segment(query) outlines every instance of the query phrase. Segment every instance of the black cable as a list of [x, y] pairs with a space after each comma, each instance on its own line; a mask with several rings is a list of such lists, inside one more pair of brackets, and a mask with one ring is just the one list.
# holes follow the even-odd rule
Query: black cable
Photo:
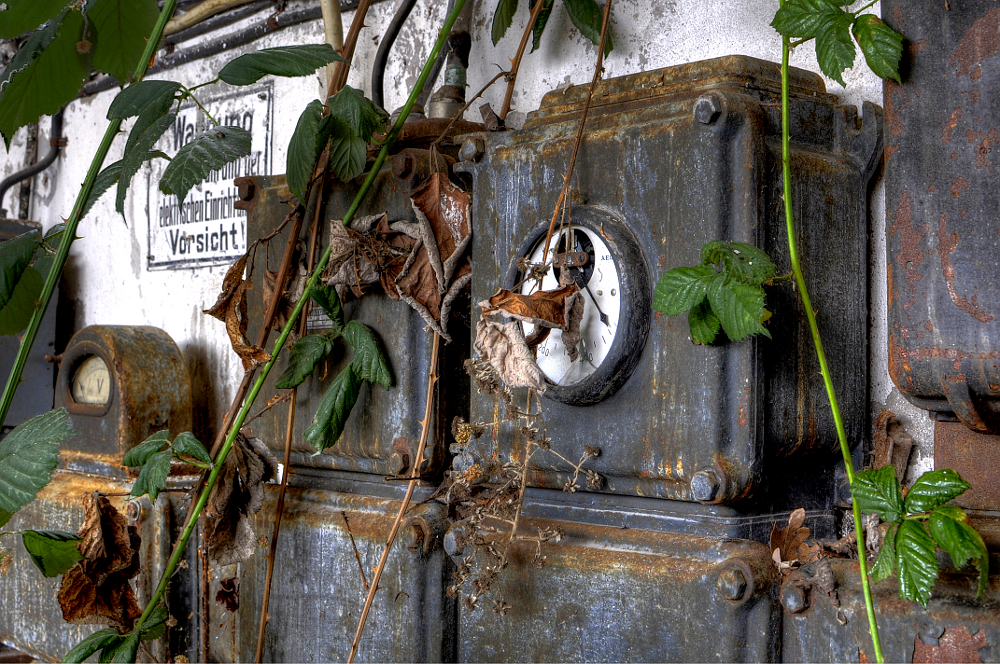
[[372, 71], [372, 101], [380, 107], [384, 107], [384, 76], [389, 53], [403, 25], [408, 18], [417, 0], [402, 0], [381, 41], [377, 50]]
[[232, 24], [274, 6], [273, 0], [261, 0], [212, 17], [202, 21], [191, 27], [164, 38], [165, 44], [168, 48], [189, 40], [206, 33]]
[[[59, 143], [62, 138], [63, 128], [63, 109], [51, 117], [50, 134], [50, 149], [44, 158], [33, 165], [15, 173], [0, 182], [0, 205], [7, 191], [13, 186], [47, 169], [56, 159], [60, 151]], [[6, 218], [6, 211], [0, 206], [0, 218]]]

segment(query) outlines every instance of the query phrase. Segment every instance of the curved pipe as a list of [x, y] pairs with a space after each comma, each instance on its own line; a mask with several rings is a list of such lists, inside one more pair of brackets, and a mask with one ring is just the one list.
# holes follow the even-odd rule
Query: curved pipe
[[[60, 151], [60, 142], [63, 130], [63, 108], [51, 117], [50, 134], [50, 149], [43, 159], [33, 165], [15, 173], [0, 182], [0, 206], [3, 198], [11, 187], [47, 169], [56, 159]], [[7, 218], [6, 210], [0, 207], [0, 218]]]
[[409, 16], [417, 0], [403, 0], [392, 19], [377, 50], [372, 71], [372, 101], [380, 107], [384, 108], [384, 76], [389, 53], [403, 25]]

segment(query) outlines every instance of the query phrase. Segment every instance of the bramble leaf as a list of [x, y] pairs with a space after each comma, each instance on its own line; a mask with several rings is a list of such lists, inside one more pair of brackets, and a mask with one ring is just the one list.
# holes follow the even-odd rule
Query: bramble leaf
[[877, 76], [901, 83], [898, 67], [902, 53], [902, 36], [874, 15], [868, 14], [857, 17], [853, 27], [853, 32], [869, 67]]
[[333, 324], [333, 330], [338, 334], [342, 331], [344, 324], [344, 317], [340, 299], [334, 286], [329, 286], [318, 283], [316, 287], [312, 289], [311, 294], [312, 299], [320, 305]]
[[311, 374], [320, 360], [333, 350], [333, 338], [323, 334], [303, 336], [293, 345], [290, 353], [288, 366], [275, 383], [276, 389], [290, 389], [298, 386]]
[[87, 17], [93, 24], [97, 32], [98, 39], [93, 58], [93, 65], [124, 83], [134, 74], [134, 69], [144, 52], [148, 36], [152, 31], [159, 13], [156, 2], [152, 0], [98, 0], [88, 12]]
[[952, 559], [956, 568], [962, 569], [971, 559], [979, 570], [979, 579], [977, 597], [981, 597], [987, 587], [989, 559], [986, 547], [979, 533], [962, 519], [957, 519], [953, 516], [956, 506], [942, 505], [932, 513], [928, 523], [931, 535], [938, 546], [945, 550]]
[[322, 135], [321, 128], [326, 124], [322, 120], [323, 104], [318, 100], [312, 100], [300, 115], [288, 147], [286, 162], [287, 183], [291, 192], [301, 201], [305, 201], [305, 195], [317, 157], [321, 152], [327, 137]]
[[[565, 6], [572, 22], [586, 38], [590, 39], [595, 46], [599, 46], [603, 21], [603, 12], [600, 6], [593, 0], [565, 0]], [[604, 53], [605, 58], [613, 49], [610, 26], [606, 37]]]
[[350, 413], [357, 401], [360, 392], [361, 380], [356, 371], [353, 361], [333, 381], [319, 402], [312, 424], [303, 434], [305, 439], [319, 452], [335, 444], [340, 437]]
[[10, 517], [22, 507], [33, 500], [40, 489], [48, 483], [58, 462], [59, 447], [62, 442], [78, 433], [68, 426], [66, 409], [60, 408], [37, 416], [18, 426], [0, 441], [0, 526], [4, 525]]
[[899, 578], [899, 596], [905, 599], [916, 601], [926, 608], [931, 589], [938, 574], [938, 567], [934, 542], [921, 521], [915, 520], [905, 520], [900, 524], [896, 542], [897, 566]]
[[772, 27], [783, 36], [808, 39], [815, 37], [819, 31], [834, 22], [846, 12], [832, 0], [789, 0], [782, 4], [771, 23]]
[[929, 512], [953, 499], [969, 489], [971, 485], [952, 469], [940, 469], [922, 474], [909, 490], [905, 502], [906, 508], [909, 513]]
[[872, 583], [876, 584], [894, 575], [896, 570], [896, 555], [895, 540], [897, 532], [897, 524], [893, 523], [889, 527], [878, 555], [875, 565], [870, 569], [869, 573]]
[[7, 9], [0, 13], [0, 39], [12, 39], [37, 28], [58, 15], [69, 4], [69, 0], [6, 0]]
[[112, 628], [106, 628], [93, 633], [82, 640], [65, 655], [62, 662], [67, 663], [80, 664], [97, 651], [109, 649], [114, 650], [126, 638]]
[[823, 73], [835, 80], [843, 86], [847, 86], [842, 75], [845, 70], [853, 67], [856, 55], [855, 44], [851, 35], [851, 27], [853, 23], [853, 18], [850, 14], [844, 13], [833, 21], [821, 27], [816, 36], [816, 52], [817, 60]]
[[128, 663], [135, 662], [142, 630], [134, 630], [125, 637], [121, 644], [114, 652], [110, 661], [116, 663]]
[[[539, 48], [541, 38], [543, 33], [548, 19], [551, 14], [554, 0], [541, 0], [545, 3], [543, 9], [540, 11], [533, 27], [533, 40], [531, 52], [533, 52]], [[533, 11], [536, 0], [531, 0], [528, 7]]]
[[[92, 207], [110, 187], [114, 185], [119, 181], [122, 170], [123, 170], [124, 160], [119, 160], [107, 166], [98, 174], [89, 196], [85, 202], [80, 215], [80, 219], [84, 219]], [[155, 158], [171, 159], [166, 154], [161, 151], [150, 151], [143, 161]]]
[[78, 561], [85, 557], [81, 554], [76, 543], [82, 539], [72, 533], [53, 530], [26, 530], [21, 532], [23, 545], [29, 554], [32, 560], [45, 577], [51, 578], [64, 573]]
[[174, 454], [183, 454], [193, 458], [206, 464], [211, 464], [212, 460], [204, 445], [190, 432], [182, 432], [175, 438], [171, 444], [171, 449]]
[[653, 308], [667, 315], [676, 315], [688, 310], [697, 305], [705, 298], [709, 285], [718, 273], [710, 266], [702, 265], [698, 266], [674, 268], [664, 273], [658, 282], [654, 291]]
[[348, 182], [362, 173], [366, 164], [367, 152], [367, 143], [352, 132], [349, 126], [330, 114], [326, 119], [329, 127], [330, 142], [329, 149], [330, 160], [329, 164], [335, 175], [343, 182]]
[[174, 122], [176, 114], [157, 115], [158, 111], [151, 107], [148, 112], [143, 112], [137, 119], [127, 140], [116, 190], [116, 211], [124, 217], [124, 205], [127, 192], [133, 177], [138, 171], [144, 161], [149, 158], [151, 148]]
[[147, 439], [130, 449], [123, 458], [122, 463], [123, 466], [136, 467], [144, 465], [150, 456], [162, 450], [164, 446], [169, 442], [169, 430], [161, 430], [150, 435]]
[[131, 492], [132, 497], [138, 497], [148, 493], [151, 502], [155, 502], [159, 492], [166, 487], [166, 479], [169, 474], [172, 455], [171, 449], [151, 454], [144, 463], [133, 485]]
[[332, 62], [347, 62], [328, 44], [287, 46], [265, 49], [240, 56], [227, 63], [219, 73], [219, 78], [230, 85], [243, 86], [252, 84], [267, 75], [295, 77], [312, 75], [316, 70]]
[[181, 147], [161, 177], [160, 188], [165, 194], [176, 194], [179, 205], [183, 205], [184, 200], [191, 188], [203, 181], [211, 172], [241, 157], [248, 156], [251, 152], [251, 136], [249, 132], [237, 126], [215, 126], [197, 137], [189, 143]]
[[774, 276], [776, 269], [773, 263], [765, 252], [752, 245], [739, 242], [714, 241], [704, 244], [702, 250], [702, 265], [719, 265], [724, 275], [731, 280], [743, 282], [755, 286], [759, 286]]
[[712, 312], [710, 304], [707, 300], [703, 299], [700, 303], [692, 307], [689, 312], [688, 318], [691, 335], [694, 342], [701, 345], [711, 345], [715, 340], [720, 328], [721, 323], [716, 315]]
[[516, 12], [518, 4], [518, 0], [499, 0], [493, 18], [491, 30], [491, 38], [494, 46], [501, 40], [512, 23], [513, 16]]
[[50, 20], [33, 33], [19, 48], [4, 71], [0, 76], [0, 98], [12, 78], [17, 74], [27, 69], [42, 51], [49, 46], [56, 37], [65, 12]]
[[352, 362], [361, 378], [370, 382], [379, 384], [387, 389], [392, 386], [393, 380], [391, 370], [380, 343], [371, 329], [365, 325], [352, 321], [344, 327], [342, 334], [352, 347], [355, 356]]
[[155, 640], [164, 634], [166, 626], [166, 622], [169, 618], [169, 614], [167, 608], [161, 604], [156, 607], [146, 622], [142, 625], [140, 636], [140, 640], [144, 641]]
[[29, 266], [24, 271], [11, 296], [6, 305], [0, 311], [0, 335], [14, 335], [20, 333], [28, 326], [37, 306], [44, 284], [43, 278], [35, 267]]
[[869, 513], [877, 513], [884, 522], [895, 522], [901, 520], [905, 514], [905, 508], [899, 485], [892, 466], [885, 466], [876, 470], [867, 470], [856, 474], [851, 489], [853, 500], [857, 502], [862, 512]]
[[367, 144], [371, 141], [374, 133], [383, 131], [390, 116], [380, 107], [365, 97], [363, 92], [346, 85], [341, 90], [328, 99], [330, 115], [348, 126], [353, 134]]
[[107, 112], [107, 119], [122, 119], [142, 115], [151, 120], [166, 114], [173, 103], [176, 92], [180, 89], [180, 84], [172, 81], [150, 80], [146, 80], [126, 86], [112, 101]]
[[7, 241], [0, 243], [0, 310], [6, 307], [13, 294], [15, 288], [29, 265], [38, 245], [39, 235], [38, 230], [31, 230]]
[[718, 275], [711, 283], [707, 292], [707, 296], [713, 310], [730, 340], [737, 342], [754, 333], [762, 334], [770, 338], [770, 333], [760, 322], [764, 315], [764, 294], [762, 288], [742, 283], [729, 282], [724, 275]]

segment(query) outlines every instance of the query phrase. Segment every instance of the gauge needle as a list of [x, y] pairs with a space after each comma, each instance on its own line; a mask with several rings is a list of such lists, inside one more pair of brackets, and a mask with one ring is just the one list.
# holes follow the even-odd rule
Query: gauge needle
[[589, 285], [585, 285], [586, 291], [591, 298], [593, 302], [599, 313], [600, 321], [606, 325], [610, 330], [610, 325], [608, 316], [601, 311], [600, 307], [597, 302], [593, 294], [589, 288]]

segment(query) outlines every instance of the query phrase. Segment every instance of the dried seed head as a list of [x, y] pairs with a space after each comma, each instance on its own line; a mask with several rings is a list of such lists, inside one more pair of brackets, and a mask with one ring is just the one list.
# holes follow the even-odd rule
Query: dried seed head
[[544, 450], [552, 450], [552, 438], [543, 438], [540, 440], [536, 440], [534, 445], [537, 445]]
[[547, 557], [543, 556], [539, 553], [535, 554], [531, 561], [532, 566], [539, 569], [543, 568], [545, 564]]
[[512, 606], [506, 603], [502, 598], [498, 600], [494, 600], [492, 610], [496, 613], [502, 616], [506, 615], [510, 610]]
[[579, 487], [571, 478], [565, 484], [563, 487], [563, 491], [569, 493], [575, 493]]
[[7, 550], [0, 548], [0, 576], [4, 576], [8, 573], [13, 562], [13, 555]]
[[594, 490], [601, 489], [605, 484], [604, 477], [593, 471], [586, 470], [585, 472], [587, 479], [587, 488]]
[[584, 449], [586, 458], [595, 458], [601, 455], [601, 450], [599, 447], [587, 445]]

